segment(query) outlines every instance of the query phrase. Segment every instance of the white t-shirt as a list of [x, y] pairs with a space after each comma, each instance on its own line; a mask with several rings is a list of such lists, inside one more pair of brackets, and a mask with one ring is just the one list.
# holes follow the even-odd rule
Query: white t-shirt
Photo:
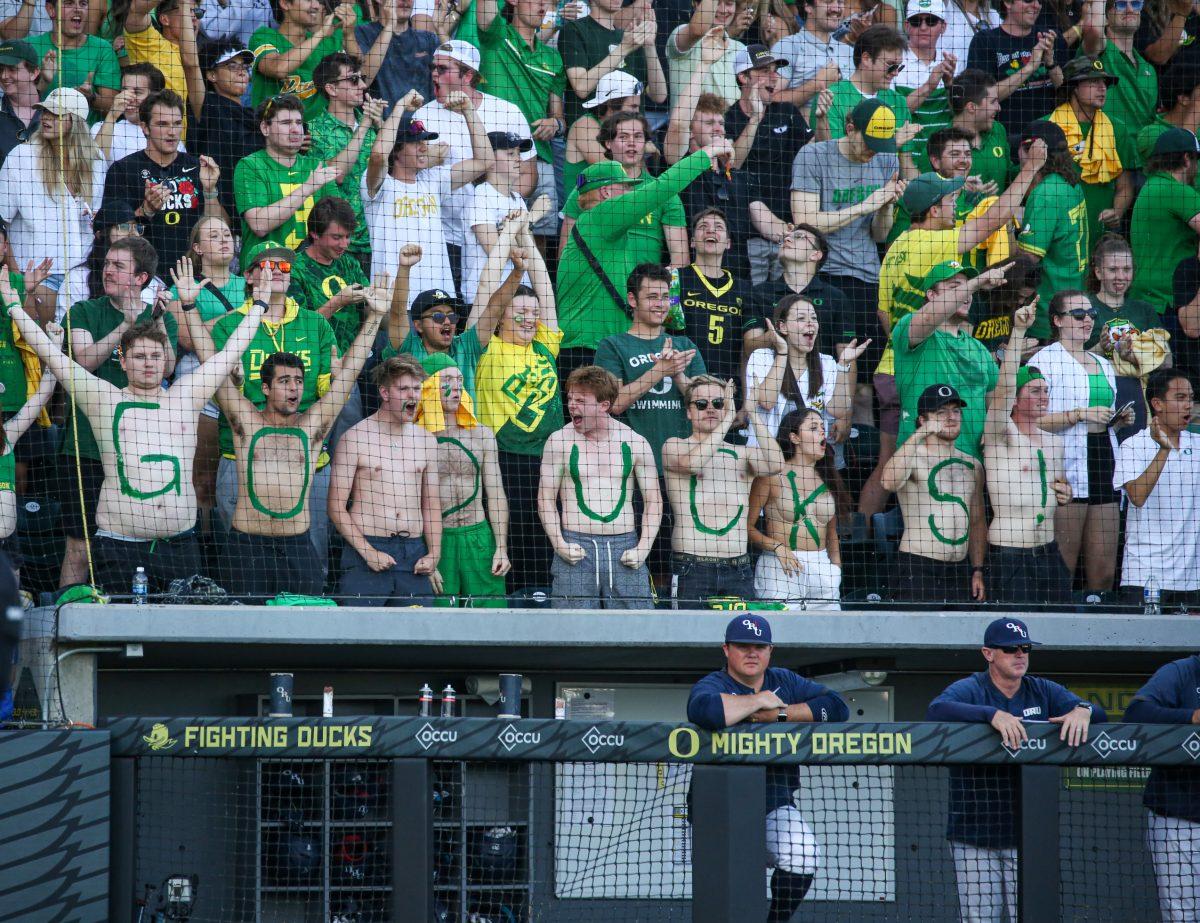
[[[147, 141], [145, 134], [140, 127], [133, 124], [122, 118], [114, 124], [112, 138], [112, 152], [108, 160], [110, 164], [125, 157], [145, 149]], [[93, 140], [98, 135], [103, 123], [98, 121], [91, 129]], [[178, 151], [186, 153], [186, 147], [182, 141], [178, 145]]]
[[[507, 196], [499, 192], [489, 183], [485, 182], [475, 186], [468, 186], [470, 193], [465, 214], [466, 235], [462, 253], [462, 298], [468, 305], [472, 304], [479, 286], [480, 277], [487, 258], [487, 253], [480, 244], [472, 229], [479, 224], [495, 228], [499, 220], [513, 210], [527, 211], [526, 206], [520, 195], [514, 192]], [[503, 270], [503, 278], [507, 278], [513, 267], [510, 261], [506, 261]], [[523, 281], [529, 283], [527, 273]]]
[[1001, 21], [999, 14], [995, 10], [989, 9], [983, 14], [982, 21], [973, 17], [969, 19], [954, 0], [945, 3], [946, 30], [938, 41], [938, 52], [954, 54], [957, 59], [957, 72], [961, 73], [966, 68], [969, 48], [972, 39], [978, 30], [972, 27], [972, 22], [981, 31], [999, 26]]
[[[775, 354], [773, 349], [758, 349], [748, 358], [746, 370], [746, 393], [750, 398], [760, 422], [770, 433], [775, 434], [785, 415], [797, 408], [796, 403], [787, 396], [782, 388], [773, 409], [763, 410], [753, 399], [753, 391], [769, 374], [774, 364]], [[825, 422], [826, 435], [830, 434], [835, 418], [826, 410], [829, 400], [833, 394], [839, 373], [835, 359], [827, 354], [819, 354], [822, 376], [822, 387], [814, 394], [810, 388], [807, 367], [797, 378], [797, 384], [807, 407], [819, 410]], [[749, 435], [748, 446], [756, 446], [757, 442], [753, 428], [748, 428]]]
[[385, 176], [376, 195], [370, 197], [365, 172], [361, 182], [364, 211], [372, 246], [371, 278], [377, 278], [382, 272], [395, 276], [400, 251], [406, 244], [415, 243], [422, 247], [422, 258], [411, 270], [408, 299], [409, 305], [421, 291], [439, 288], [451, 292], [455, 290], [443, 228], [442, 204], [450, 189], [450, 171], [447, 166], [420, 171], [414, 183], [403, 183], [389, 174]]
[[53, 196], [48, 193], [42, 181], [37, 159], [40, 143], [28, 142], [14, 147], [0, 168], [0, 216], [9, 226], [9, 236], [16, 264], [23, 267], [29, 262], [39, 263], [47, 256], [52, 258], [51, 274], [63, 274], [79, 266], [79, 271], [71, 273], [58, 299], [59, 311], [86, 297], [86, 262], [93, 244], [92, 218], [100, 208], [107, 165], [101, 158], [93, 165], [91, 197], [85, 200], [61, 190]]
[[902, 59], [904, 68], [894, 81], [893, 85], [896, 90], [907, 89], [914, 90], [921, 87], [929, 78], [931, 71], [942, 60], [939, 52], [932, 61], [926, 62], [919, 59], [910, 48], [904, 52]]
[[[1153, 574], [1162, 590], [1189, 591], [1200, 589], [1200, 532], [1196, 525], [1200, 512], [1200, 435], [1184, 431], [1180, 436], [1180, 449], [1172, 451], [1153, 490], [1140, 509], [1131, 503], [1127, 507], [1126, 541], [1122, 569], [1122, 586], [1143, 586]], [[1117, 450], [1113, 487], [1121, 491], [1125, 484], [1143, 474], [1160, 448], [1145, 429], [1126, 440]]]
[[[722, 97], [730, 107], [739, 99], [741, 92], [733, 70], [737, 55], [745, 46], [739, 41], [727, 36], [726, 50], [722, 57], [713, 64], [701, 81], [699, 89], [700, 94], [710, 93]], [[687, 88], [694, 73], [700, 65], [701, 42], [696, 42], [685, 52], [679, 51], [677, 39], [681, 32], [689, 26], [685, 23], [674, 30], [669, 37], [666, 46], [670, 97], [672, 101], [678, 100]]]
[[[450, 151], [443, 165], [449, 167], [472, 157], [472, 146], [466, 120], [462, 115], [451, 111], [435, 99], [427, 103], [414, 113], [413, 119], [423, 121], [427, 130], [438, 133], [439, 137], [433, 144], [447, 144]], [[531, 127], [519, 108], [506, 100], [483, 93], [476, 111], [487, 132], [510, 132], [532, 141]], [[465, 187], [450, 194], [443, 204], [443, 219], [447, 225], [445, 230], [447, 242], [456, 246], [463, 246], [465, 238], [464, 212], [469, 203], [469, 190]], [[521, 154], [522, 161], [536, 158], [536, 148]]]

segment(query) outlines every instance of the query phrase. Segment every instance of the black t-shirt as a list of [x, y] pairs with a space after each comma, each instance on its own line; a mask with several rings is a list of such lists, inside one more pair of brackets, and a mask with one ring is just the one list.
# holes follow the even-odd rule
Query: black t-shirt
[[206, 94], [200, 118], [189, 122], [187, 149], [193, 155], [207, 155], [216, 161], [221, 171], [218, 187], [219, 201], [231, 216], [237, 215], [233, 189], [234, 170], [240, 160], [263, 147], [264, 140], [252, 110], [211, 91]]
[[744, 169], [734, 169], [727, 177], [725, 172], [706, 171], [679, 194], [685, 210], [689, 229], [699, 213], [708, 208], [718, 209], [725, 215], [731, 246], [725, 257], [725, 265], [736, 277], [748, 280], [750, 276], [747, 243], [752, 233], [749, 209], [750, 201], [759, 197], [756, 187], [753, 196], [749, 173]]
[[[819, 326], [817, 345], [818, 352], [838, 357], [837, 344], [846, 343], [855, 338], [851, 310], [841, 289], [823, 280], [819, 276], [815, 276], [801, 293], [794, 292], [783, 279], [771, 280], [753, 287], [751, 294], [753, 312], [756, 316], [757, 324], [748, 324], [747, 329], [754, 326], [762, 326], [761, 318], [774, 317], [775, 309], [779, 302], [789, 295], [799, 294], [811, 301], [817, 313]], [[842, 319], [850, 319], [849, 325], [842, 325]]]
[[[1165, 65], [1155, 67], [1161, 73], [1172, 67], [1193, 68], [1200, 68], [1200, 16], [1194, 11], [1187, 16], [1183, 26], [1183, 38], [1177, 50]], [[1134, 48], [1144, 55], [1147, 47], [1157, 41], [1162, 34], [1147, 11], [1142, 15], [1139, 27], [1134, 37]]]
[[708, 373], [724, 380], [732, 379], [740, 385], [742, 348], [745, 330], [763, 324], [754, 312], [748, 288], [740, 278], [726, 270], [721, 278], [713, 279], [702, 276], [693, 264], [679, 270], [680, 298], [686, 326], [685, 333], [698, 348]]
[[104, 191], [104, 202], [123, 201], [135, 210], [143, 203], [147, 181], [165, 186], [167, 193], [164, 203], [149, 221], [145, 221], [145, 237], [156, 249], [162, 274], [187, 252], [190, 232], [203, 214], [204, 200], [200, 179], [200, 159], [190, 154], [180, 152], [168, 167], [160, 167], [143, 150], [114, 162], [107, 173]]
[[[1016, 37], [999, 27], [977, 33], [971, 41], [966, 67], [979, 69], [1001, 81], [1009, 77], [1027, 63], [1037, 42], [1037, 29], [1033, 30], [1026, 37]], [[1027, 82], [1001, 103], [999, 119], [1006, 129], [1009, 137], [1015, 144], [1028, 123], [1049, 114], [1056, 107], [1056, 91], [1047, 66], [1043, 64]], [[1069, 59], [1070, 54], [1060, 35], [1055, 40], [1053, 66], [1060, 66]]]
[[[813, 133], [799, 108], [789, 103], [773, 103], [768, 105], [743, 168], [750, 174], [753, 200], [764, 202], [779, 219], [789, 221], [791, 216], [790, 193], [793, 161], [797, 153], [812, 137]], [[740, 103], [736, 103], [726, 113], [725, 124], [726, 136], [735, 143], [748, 124], [749, 118], [743, 111]]]
[[1172, 334], [1171, 348], [1175, 366], [1187, 372], [1193, 381], [1200, 380], [1200, 339], [1188, 337], [1179, 327], [1177, 316], [1178, 308], [1189, 303], [1200, 293], [1200, 259], [1189, 257], [1178, 264], [1175, 270], [1173, 281], [1174, 306], [1164, 312], [1163, 325]]

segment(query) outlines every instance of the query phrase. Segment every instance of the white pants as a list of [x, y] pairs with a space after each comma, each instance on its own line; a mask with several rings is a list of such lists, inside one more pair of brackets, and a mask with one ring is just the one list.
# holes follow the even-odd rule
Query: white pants
[[820, 847], [813, 832], [799, 810], [794, 805], [784, 805], [770, 812], [766, 818], [766, 840], [769, 866], [794, 874], [814, 875], [818, 869], [820, 861]]
[[1017, 923], [1017, 853], [1015, 849], [991, 849], [972, 846], [951, 841], [950, 845], [954, 861], [960, 906], [960, 920], [964, 923], [1003, 923], [1006, 919], [1012, 923]]
[[801, 609], [800, 601], [804, 600], [803, 608], [809, 610], [840, 610], [841, 568], [831, 562], [825, 549], [814, 551], [797, 551], [793, 553], [803, 566], [803, 570], [797, 575], [788, 575], [774, 554], [764, 554], [758, 560], [755, 573], [755, 589], [759, 598], [765, 600], [787, 600], [789, 609]]
[[1154, 867], [1158, 896], [1163, 923], [1196, 923], [1200, 918], [1200, 825], [1186, 820], [1162, 816], [1147, 810], [1147, 841]]

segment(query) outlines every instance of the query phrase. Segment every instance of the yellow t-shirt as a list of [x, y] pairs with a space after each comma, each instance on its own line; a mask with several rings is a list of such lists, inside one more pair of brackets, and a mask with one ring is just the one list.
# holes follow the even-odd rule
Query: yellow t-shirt
[[539, 323], [533, 342], [528, 346], [506, 342], [494, 335], [477, 366], [476, 378], [477, 414], [480, 421], [493, 430], [502, 451], [526, 455], [539, 455], [549, 435], [561, 428], [563, 422], [559, 383], [555, 361], [558, 356], [563, 335], [561, 331], [550, 329]]
[[[889, 328], [894, 328], [900, 318], [921, 308], [926, 300], [920, 284], [928, 271], [940, 263], [959, 259], [958, 247], [959, 229], [936, 230], [911, 228], [901, 234], [893, 243], [882, 261], [879, 278], [879, 309], [889, 317]], [[880, 374], [894, 374], [893, 352], [889, 343], [876, 370]]]
[[[160, 33], [152, 24], [141, 32], [124, 34], [127, 59], [130, 64], [146, 62], [156, 67], [164, 76], [166, 88], [175, 92], [183, 99], [186, 107], [188, 96], [187, 82], [182, 63], [179, 48]], [[184, 133], [186, 139], [187, 111], [185, 112]]]

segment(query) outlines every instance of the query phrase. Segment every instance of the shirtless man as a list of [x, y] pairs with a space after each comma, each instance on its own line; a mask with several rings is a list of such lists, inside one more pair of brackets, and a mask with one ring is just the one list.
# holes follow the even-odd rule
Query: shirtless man
[[[134, 324], [120, 336], [120, 363], [129, 383], [120, 389], [90, 373], [63, 353], [16, 302], [6, 278], [0, 273], [0, 294], [12, 305], [9, 313], [21, 334], [86, 414], [101, 452], [104, 474], [96, 515], [98, 529], [92, 545], [96, 582], [111, 593], [125, 592], [138, 566], [145, 567], [151, 592], [163, 592], [175, 578], [185, 578], [200, 572], [201, 560], [195, 534], [197, 503], [190, 473], [193, 469], [200, 411], [239, 362], [258, 329], [266, 305], [257, 287], [244, 323], [218, 352], [164, 391], [162, 384], [170, 354], [168, 337], [155, 322]], [[270, 270], [260, 276], [259, 287], [270, 288]]]
[[[620, 390], [620, 382], [607, 370], [591, 365], [574, 369], [566, 383], [569, 423], [548, 439], [542, 458], [538, 496], [538, 514], [555, 553], [551, 568], [554, 602], [573, 608], [603, 608], [652, 609], [654, 605], [649, 572], [645, 564], [662, 521], [662, 500], [654, 457], [647, 440], [610, 416]], [[630, 478], [635, 479], [643, 500], [642, 527], [638, 529]]]
[[1012, 332], [996, 387], [990, 396], [983, 442], [987, 487], [994, 515], [988, 531], [988, 597], [1000, 603], [1070, 603], [1072, 580], [1055, 542], [1054, 519], [1056, 507], [1070, 502], [1073, 493], [1065, 475], [1061, 438], [1040, 429], [1037, 422], [1049, 411], [1049, 387], [1041, 372], [1032, 366], [1019, 367], [1020, 357], [1027, 343], [1024, 335], [1036, 317], [1036, 301], [1016, 310]]
[[507, 605], [504, 577], [512, 567], [507, 554], [508, 502], [503, 488], [494, 433], [475, 419], [470, 395], [465, 392], [463, 372], [446, 353], [434, 353], [424, 360], [421, 366], [432, 374], [423, 383], [416, 421], [435, 436], [438, 447], [437, 464], [442, 510], [442, 549], [438, 569], [442, 589], [435, 605], [502, 608]]
[[[230, 594], [252, 603], [286, 592], [314, 596], [322, 593], [326, 563], [319, 558], [309, 535], [311, 488], [322, 443], [345, 403], [368, 356], [391, 299], [390, 279], [382, 277], [364, 294], [370, 312], [338, 367], [328, 391], [304, 412], [298, 410], [304, 387], [305, 361], [295, 353], [279, 350], [266, 358], [258, 373], [266, 406], [260, 411], [229, 377], [219, 387], [216, 397], [231, 428], [238, 474], [237, 498], [229, 540], [222, 550], [222, 585]], [[194, 341], [208, 337], [194, 305], [203, 285], [195, 279], [190, 258], [183, 257], [172, 272], [189, 335]], [[420, 254], [409, 254], [411, 264]]]
[[662, 456], [668, 494], [673, 512], [672, 557], [672, 589], [675, 606], [705, 604], [710, 597], [737, 597], [743, 600], [754, 599], [755, 591], [748, 542], [746, 510], [754, 478], [776, 475], [783, 469], [783, 457], [775, 439], [760, 422], [760, 414], [749, 413], [758, 445], [752, 448], [727, 444], [723, 441], [738, 414], [734, 403], [735, 383], [724, 382], [708, 374], [693, 377], [685, 394], [686, 411], [693, 433], [686, 439], [670, 439], [664, 444]]
[[393, 356], [376, 367], [372, 377], [380, 392], [381, 409], [347, 431], [335, 450], [328, 501], [328, 515], [345, 540], [340, 590], [346, 604], [367, 606], [431, 604], [442, 583], [437, 570], [441, 552], [442, 522], [438, 469], [438, 447], [435, 437], [414, 422], [426, 371], [411, 356]]
[[982, 497], [982, 474], [979, 462], [954, 446], [961, 432], [963, 402], [956, 389], [947, 384], [933, 384], [923, 391], [917, 401], [917, 429], [884, 467], [881, 482], [885, 490], [897, 493], [905, 524], [897, 558], [898, 571], [894, 595], [898, 601], [938, 603], [984, 600], [983, 565], [986, 536]]

